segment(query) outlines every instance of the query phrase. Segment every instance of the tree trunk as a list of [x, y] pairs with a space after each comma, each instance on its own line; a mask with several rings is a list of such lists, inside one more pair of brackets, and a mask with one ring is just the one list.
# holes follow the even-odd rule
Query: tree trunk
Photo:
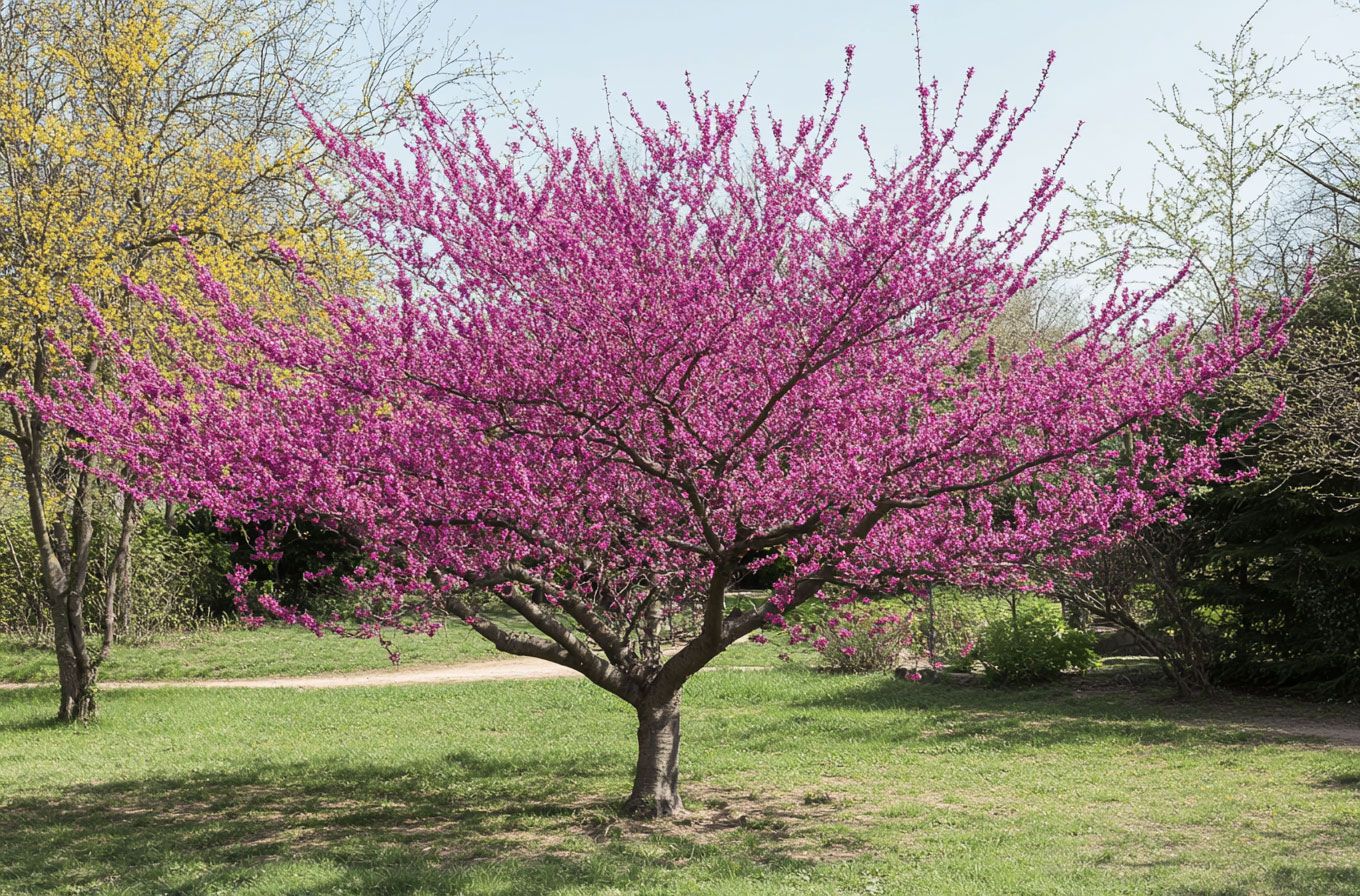
[[[36, 410], [23, 411], [11, 404], [10, 417], [13, 428], [4, 433], [20, 451], [31, 528], [34, 536], [42, 590], [51, 616], [60, 690], [58, 720], [87, 722], [96, 712], [98, 660], [89, 650], [85, 634], [84, 601], [93, 532], [92, 504], [95, 479], [84, 463], [73, 463], [64, 443], [49, 444], [46, 423]], [[50, 362], [47, 351], [47, 335], [39, 328], [35, 335], [30, 387], [35, 394], [46, 394]], [[86, 373], [94, 374], [99, 357], [92, 353], [85, 364]], [[55, 510], [49, 510], [48, 484], [55, 494]], [[89, 461], [86, 452], [75, 448], [77, 461]], [[55, 448], [49, 470], [48, 451]], [[66, 511], [60, 507], [70, 500]]]
[[97, 663], [91, 655], [86, 642], [84, 611], [84, 590], [87, 578], [92, 521], [89, 515], [92, 483], [89, 472], [78, 473], [71, 501], [69, 531], [60, 511], [53, 520], [48, 518], [43, 482], [41, 421], [34, 417], [29, 420], [27, 438], [21, 445], [30, 520], [35, 539], [42, 585], [51, 616], [60, 690], [58, 720], [88, 722], [96, 712]]
[[67, 590], [48, 595], [53, 620], [60, 689], [58, 720], [88, 722], [96, 713], [96, 694], [97, 666], [92, 662], [86, 642], [82, 598]]
[[671, 816], [684, 810], [678, 787], [678, 762], [680, 739], [680, 713], [681, 693], [677, 691], [672, 694], [646, 697], [636, 708], [639, 722], [637, 734], [638, 756], [632, 792], [624, 805], [624, 814], [640, 817], [658, 818]]
[[[84, 613], [84, 593], [88, 570], [92, 523], [89, 513], [92, 482], [88, 471], [78, 475], [70, 510], [70, 533], [60, 516], [51, 522], [51, 537], [38, 537], [39, 560], [43, 570], [43, 582], [52, 615], [61, 694], [58, 715], [59, 720], [89, 722], [96, 713], [96, 688], [98, 661], [92, 656], [87, 644]], [[47, 534], [39, 525], [39, 515], [34, 514], [35, 530]], [[40, 503], [31, 500], [30, 507]]]
[[120, 598], [126, 602], [130, 581], [130, 552], [131, 540], [138, 521], [139, 505], [133, 497], [125, 493], [122, 497], [122, 507], [119, 539], [111, 564], [106, 572], [103, 629], [103, 638], [100, 653], [100, 662], [108, 659], [117, 633], [117, 611]]

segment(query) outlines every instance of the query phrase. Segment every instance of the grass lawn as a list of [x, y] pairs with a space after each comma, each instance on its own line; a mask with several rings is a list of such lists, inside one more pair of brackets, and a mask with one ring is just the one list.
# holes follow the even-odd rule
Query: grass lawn
[[[274, 624], [253, 632], [230, 623], [224, 627], [192, 632], [165, 634], [146, 644], [117, 645], [99, 673], [102, 682], [271, 677], [368, 670], [391, 667], [389, 655], [377, 641], [327, 636], [320, 638], [300, 627]], [[507, 658], [456, 620], [433, 636], [392, 636], [403, 666], [442, 665]], [[56, 682], [57, 674], [55, 655], [51, 646], [13, 635], [0, 635], [0, 683]], [[715, 666], [771, 665], [778, 663], [778, 648], [741, 642], [715, 660]], [[516, 617], [498, 618], [503, 627], [522, 630], [527, 625]]]
[[631, 710], [581, 680], [547, 680], [300, 692], [183, 689], [108, 691], [101, 720], [86, 730], [53, 724], [54, 688], [0, 691], [0, 893], [233, 894], [869, 894], [1360, 894], [1360, 750], [1307, 736], [1329, 725], [1357, 731], [1353, 710], [1230, 696], [1177, 704], [1157, 685], [1122, 686], [1114, 668], [1079, 689], [1070, 685], [1015, 691], [820, 674], [789, 664], [766, 671], [720, 669], [696, 678], [686, 691], [682, 775], [689, 816], [659, 824], [617, 820], [615, 812], [628, 787], [634, 741]]
[[[101, 668], [100, 681], [167, 680], [285, 676], [382, 668], [392, 665], [388, 654], [377, 641], [329, 636], [320, 638], [300, 627], [273, 624], [254, 632], [230, 623], [223, 628], [163, 635], [146, 644], [116, 645], [109, 659]], [[460, 625], [457, 630], [442, 630], [434, 636], [398, 636], [394, 642], [403, 664], [422, 665], [454, 663], [487, 659], [498, 655], [492, 646]], [[56, 656], [49, 645], [37, 646], [30, 640], [14, 636], [0, 636], [0, 682], [56, 682]]]

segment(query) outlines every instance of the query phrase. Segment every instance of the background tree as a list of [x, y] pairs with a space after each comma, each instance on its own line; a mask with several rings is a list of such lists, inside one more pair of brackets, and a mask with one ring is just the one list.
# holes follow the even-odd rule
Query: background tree
[[1296, 293], [1306, 254], [1290, 243], [1278, 241], [1275, 210], [1282, 173], [1279, 156], [1298, 132], [1298, 115], [1291, 114], [1279, 81], [1296, 57], [1272, 59], [1252, 48], [1251, 20], [1239, 29], [1226, 52], [1196, 45], [1205, 62], [1207, 101], [1202, 107], [1187, 98], [1186, 88], [1173, 84], [1152, 101], [1172, 129], [1159, 140], [1149, 141], [1157, 160], [1143, 201], [1127, 199], [1117, 173], [1104, 183], [1073, 191], [1082, 204], [1077, 217], [1085, 243], [1077, 253], [1077, 269], [1106, 278], [1118, 265], [1129, 265], [1144, 276], [1178, 268], [1190, 258], [1191, 268], [1185, 286], [1177, 292], [1177, 304], [1203, 320], [1224, 322], [1240, 298], [1250, 302], [1271, 301], [1279, 295]]
[[[1164, 512], [1163, 503], [1214, 472], [1219, 452], [1239, 439], [1212, 432], [1201, 444], [1165, 451], [1150, 424], [1168, 414], [1189, 418], [1188, 403], [1279, 331], [1247, 324], [1197, 348], [1170, 322], [1145, 328], [1141, 320], [1162, 294], [1118, 290], [1052, 352], [1036, 346], [1005, 358], [977, 346], [1008, 301], [1031, 281], [1037, 255], [1058, 236], [1040, 217], [1062, 184], [1045, 174], [1026, 209], [992, 235], [969, 202], [1030, 110], [1001, 101], [976, 139], [961, 138], [933, 83], [920, 84], [921, 149], [899, 165], [876, 165], [860, 198], [826, 172], [848, 76], [839, 94], [829, 81], [821, 115], [763, 127], [742, 101], [721, 105], [693, 93], [686, 125], [668, 114], [654, 127], [634, 111], [627, 125], [641, 151], [626, 153], [620, 141], [576, 132], [561, 142], [533, 119], [504, 152], [493, 149], [473, 111], [450, 124], [426, 101], [404, 166], [333, 126], [319, 131], [360, 195], [356, 222], [399, 263], [396, 291], [383, 305], [331, 297], [325, 333], [251, 314], [198, 267], [206, 316], [151, 285], [131, 291], [196, 330], [215, 351], [206, 362], [182, 353], [173, 371], [111, 338], [117, 390], [106, 394], [92, 376], [43, 408], [54, 419], [82, 424], [89, 447], [128, 466], [128, 486], [283, 531], [294, 519], [335, 528], [366, 545], [372, 564], [350, 578], [394, 592], [357, 608], [358, 622], [317, 620], [265, 599], [268, 611], [316, 629], [366, 635], [387, 624], [429, 631], [436, 602], [505, 652], [559, 662], [631, 705], [638, 718], [638, 763], [627, 811], [662, 816], [679, 810], [679, 728], [682, 685], [723, 649], [811, 599], [898, 592], [935, 580], [1011, 582], [1029, 557], [1100, 544]], [[746, 573], [777, 558], [788, 563], [767, 601], [731, 608], [726, 593]], [[494, 599], [527, 620], [530, 633], [503, 628], [479, 608]], [[663, 652], [664, 623], [678, 614], [694, 621], [674, 653]], [[1108, 441], [1126, 432], [1134, 448], [1124, 454]], [[733, 152], [744, 131], [753, 150]]]
[[1360, 335], [1355, 277], [1329, 274], [1289, 329], [1291, 342], [1277, 359], [1245, 368], [1224, 390], [1224, 399], [1248, 415], [1264, 403], [1266, 393], [1284, 393], [1288, 403], [1281, 417], [1265, 426], [1241, 450], [1234, 464], [1259, 471], [1250, 481], [1207, 489], [1189, 505], [1189, 528], [1197, 532], [1201, 550], [1186, 557], [1185, 582], [1208, 619], [1214, 619], [1214, 675], [1219, 681], [1289, 689], [1319, 697], [1347, 697], [1360, 693], [1360, 473], [1355, 427], [1360, 426]]
[[[1337, 60], [1339, 78], [1316, 95], [1285, 92], [1280, 82], [1287, 62], [1271, 62], [1250, 48], [1250, 29], [1244, 26], [1226, 54], [1206, 51], [1211, 102], [1205, 109], [1187, 109], [1176, 87], [1162, 105], [1175, 129], [1160, 145], [1164, 176], [1156, 179], [1146, 208], [1133, 209], [1087, 191], [1083, 223], [1097, 235], [1090, 263], [1126, 240], [1144, 265], [1193, 253], [1199, 302], [1206, 313], [1235, 293], [1251, 304], [1276, 290], [1296, 291], [1311, 269], [1316, 285], [1308, 305], [1289, 325], [1291, 344], [1276, 358], [1249, 361], [1209, 402], [1209, 407], [1238, 420], [1258, 419], [1284, 394], [1288, 404], [1229, 460], [1231, 469], [1260, 471], [1254, 478], [1201, 489], [1187, 505], [1188, 520], [1176, 529], [1157, 527], [1144, 534], [1143, 543], [1086, 563], [1093, 578], [1065, 585], [1075, 599], [1091, 599], [1111, 610], [1105, 617], [1138, 631], [1181, 685], [1201, 690], [1213, 681], [1290, 687], [1330, 696], [1360, 690], [1360, 629], [1354, 616], [1360, 557], [1360, 443], [1360, 346], [1355, 303], [1355, 252], [1360, 225], [1353, 111], [1359, 91], [1347, 60]], [[1123, 571], [1120, 585], [1102, 588], [1110, 564]]]
[[[52, 356], [53, 342], [88, 343], [85, 319], [69, 297], [74, 282], [127, 337], [144, 346], [192, 338], [192, 333], [161, 329], [167, 322], [145, 312], [120, 277], [187, 286], [177, 238], [187, 238], [244, 301], [261, 301], [284, 317], [298, 311], [289, 269], [269, 249], [270, 239], [281, 238], [304, 254], [317, 276], [336, 286], [365, 283], [367, 263], [334, 229], [332, 206], [316, 199], [317, 182], [302, 175], [306, 163], [323, 184], [327, 177], [314, 140], [295, 108], [294, 91], [304, 91], [352, 130], [376, 134], [395, 110], [372, 102], [386, 83], [394, 100], [422, 71], [452, 80], [483, 71], [480, 58], [467, 52], [421, 62], [412, 43], [380, 47], [373, 64], [344, 55], [354, 42], [358, 19], [339, 20], [328, 0], [241, 3], [223, 0], [6, 0], [0, 3], [0, 269], [0, 369], [10, 416], [0, 433], [14, 445], [60, 668], [60, 718], [86, 718], [93, 712], [98, 656], [86, 643], [86, 606], [97, 487], [67, 427], [52, 427], [35, 412], [31, 399], [49, 394], [63, 372]], [[105, 586], [105, 650], [114, 637], [114, 601], [130, 579], [127, 558], [139, 507], [123, 499]], [[81, 362], [94, 373], [100, 360], [90, 353]], [[362, 77], [354, 78], [350, 64], [362, 65]]]

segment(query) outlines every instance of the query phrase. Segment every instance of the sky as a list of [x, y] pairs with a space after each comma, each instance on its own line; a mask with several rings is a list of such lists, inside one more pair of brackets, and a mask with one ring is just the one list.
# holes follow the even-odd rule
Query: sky
[[[687, 70], [697, 86], [724, 100], [739, 95], [754, 76], [753, 101], [789, 120], [817, 110], [827, 78], [840, 79], [845, 45], [856, 44], [855, 66], [841, 145], [853, 149], [859, 124], [865, 125], [879, 157], [914, 148], [914, 25], [909, 3], [848, 0], [821, 3], [690, 0], [686, 2], [606, 2], [602, 0], [443, 0], [435, 5], [436, 28], [468, 29], [468, 38], [507, 57], [501, 86], [530, 95], [545, 119], [562, 127], [596, 127], [607, 117], [603, 84], [649, 107], [657, 98], [680, 104]], [[1029, 0], [922, 0], [920, 18], [925, 73], [937, 77], [952, 100], [968, 66], [976, 67], [970, 109], [984, 115], [1004, 90], [1017, 99], [1030, 96], [1050, 49], [1058, 55], [1043, 99], [989, 190], [1000, 209], [1018, 210], [1040, 170], [1055, 160], [1080, 122], [1086, 122], [1065, 170], [1068, 183], [1087, 184], [1122, 169], [1121, 182], [1132, 192], [1146, 192], [1154, 158], [1146, 143], [1169, 129], [1147, 100], [1177, 83], [1192, 102], [1205, 98], [1204, 58], [1195, 45], [1227, 50], [1240, 26], [1257, 10], [1260, 0]], [[1360, 43], [1360, 14], [1339, 9], [1329, 0], [1270, 0], [1254, 17], [1253, 44], [1269, 56], [1303, 54], [1290, 71], [1290, 81], [1303, 88], [1325, 81], [1328, 71], [1315, 54], [1349, 52]], [[860, 159], [845, 152], [836, 160], [845, 171], [863, 171]]]

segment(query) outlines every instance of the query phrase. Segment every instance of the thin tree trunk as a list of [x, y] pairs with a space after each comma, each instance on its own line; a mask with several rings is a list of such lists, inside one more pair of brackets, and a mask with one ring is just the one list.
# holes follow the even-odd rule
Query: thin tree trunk
[[130, 546], [139, 515], [139, 504], [125, 492], [122, 497], [122, 507], [119, 540], [111, 563], [106, 571], [105, 584], [105, 599], [100, 663], [108, 659], [117, 634], [117, 610], [120, 599], [126, 600], [130, 579]]
[[45, 498], [45, 472], [43, 466], [45, 431], [43, 422], [36, 414], [26, 417], [13, 413], [23, 465], [31, 527], [34, 534], [42, 585], [51, 617], [60, 689], [58, 720], [88, 722], [96, 712], [97, 662], [91, 655], [86, 644], [83, 594], [86, 583], [93, 523], [89, 514], [92, 483], [88, 471], [77, 474], [70, 507], [70, 532], [59, 511], [55, 519], [49, 519]]
[[638, 753], [633, 789], [624, 806], [624, 813], [633, 816], [657, 818], [672, 816], [684, 810], [679, 792], [678, 763], [680, 740], [680, 713], [681, 693], [677, 691], [671, 694], [650, 696], [636, 707], [639, 722], [637, 731]]
[[69, 535], [61, 518], [52, 522], [53, 539], [39, 539], [38, 547], [44, 568], [57, 575], [43, 575], [54, 620], [61, 692], [58, 720], [88, 722], [97, 712], [96, 695], [98, 660], [92, 656], [87, 642], [84, 612], [84, 592], [88, 574], [89, 554], [93, 527], [90, 511], [92, 481], [89, 472], [80, 472], [71, 502]]

